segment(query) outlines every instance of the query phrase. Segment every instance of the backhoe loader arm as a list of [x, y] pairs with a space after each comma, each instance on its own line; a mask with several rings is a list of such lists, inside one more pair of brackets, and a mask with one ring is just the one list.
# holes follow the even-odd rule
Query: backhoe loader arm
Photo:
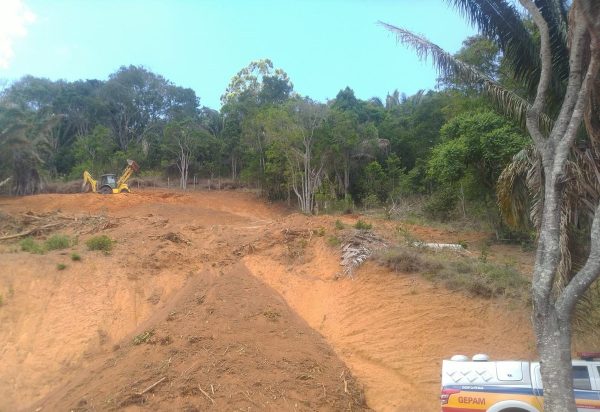
[[133, 173], [138, 171], [139, 170], [139, 166], [135, 161], [127, 159], [128, 165], [125, 169], [117, 182], [117, 187], [119, 187], [127, 182], [127, 181], [131, 176]]
[[83, 179], [82, 188], [83, 190], [85, 188], [86, 184], [89, 184], [93, 193], [97, 191], [97, 182], [91, 175], [88, 171], [84, 171], [83, 175]]

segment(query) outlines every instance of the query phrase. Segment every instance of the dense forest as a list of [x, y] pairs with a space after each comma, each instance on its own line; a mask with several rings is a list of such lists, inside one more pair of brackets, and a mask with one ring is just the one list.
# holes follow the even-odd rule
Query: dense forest
[[[123, 66], [105, 80], [55, 81], [27, 76], [7, 86], [0, 96], [0, 177], [4, 192], [21, 195], [44, 191], [48, 181], [80, 179], [83, 171], [88, 169], [93, 175], [120, 171], [128, 158], [135, 159], [142, 168], [141, 174], [178, 179], [183, 190], [193, 177], [221, 178], [259, 189], [261, 194], [273, 201], [284, 200], [298, 205], [303, 212], [344, 210], [357, 206], [390, 208], [407, 198], [418, 195], [426, 200], [424, 210], [434, 218], [445, 219], [454, 216], [481, 216], [497, 227], [501, 226], [497, 210], [495, 188], [498, 177], [513, 156], [528, 144], [522, 125], [511, 122], [480, 94], [476, 85], [452, 76], [440, 77], [435, 91], [422, 91], [410, 97], [395, 90], [384, 98], [358, 99], [350, 86], [339, 91], [334, 100], [319, 102], [298, 94], [286, 72], [267, 59], [252, 62], [234, 77], [222, 95], [220, 111], [202, 106], [194, 90], [180, 87], [141, 66]], [[501, 83], [514, 82], [503, 68], [501, 55], [494, 44], [481, 36], [465, 39], [462, 49], [455, 55]]]

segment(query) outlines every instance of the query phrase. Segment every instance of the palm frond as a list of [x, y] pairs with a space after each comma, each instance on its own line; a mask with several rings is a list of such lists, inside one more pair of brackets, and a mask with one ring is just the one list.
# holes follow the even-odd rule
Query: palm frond
[[[512, 91], [507, 89], [472, 66], [459, 60], [438, 46], [422, 36], [417, 35], [407, 30], [382, 22], [378, 22], [385, 28], [395, 34], [398, 42], [413, 48], [420, 59], [425, 60], [430, 56], [434, 66], [443, 77], [447, 77], [451, 75], [458, 76], [471, 83], [480, 85], [483, 92], [490, 97], [495, 104], [508, 116], [525, 125], [526, 114], [530, 104], [527, 100]], [[540, 118], [542, 129], [546, 131], [551, 130], [553, 122], [547, 115], [542, 114]]]
[[477, 27], [482, 34], [496, 43], [501, 49], [513, 68], [516, 79], [525, 82], [530, 91], [534, 91], [539, 75], [539, 50], [537, 44], [527, 29], [519, 12], [511, 2], [504, 0], [446, 0], [449, 4], [454, 6], [473, 26]]
[[508, 164], [502, 172], [498, 180], [496, 188], [496, 192], [499, 209], [504, 220], [512, 228], [525, 227], [528, 219], [526, 212], [528, 209], [528, 199], [529, 195], [527, 187], [524, 177], [530, 167], [530, 162], [526, 153], [528, 149], [523, 149], [514, 156], [512, 162]]

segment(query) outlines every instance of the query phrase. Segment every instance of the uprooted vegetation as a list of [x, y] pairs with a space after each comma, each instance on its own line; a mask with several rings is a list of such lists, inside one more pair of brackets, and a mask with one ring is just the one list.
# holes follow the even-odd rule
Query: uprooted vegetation
[[[28, 212], [14, 215], [10, 214], [0, 213], [0, 241], [5, 241], [32, 238], [38, 236], [43, 236], [51, 232], [59, 230], [71, 230], [77, 235], [91, 234], [103, 230], [118, 226], [118, 223], [114, 220], [109, 220], [107, 216], [85, 214], [74, 216], [66, 215], [58, 211], [47, 212], [43, 213], [35, 213], [30, 211]], [[77, 243], [77, 240], [59, 234], [50, 237], [47, 239], [49, 250], [64, 249]]]

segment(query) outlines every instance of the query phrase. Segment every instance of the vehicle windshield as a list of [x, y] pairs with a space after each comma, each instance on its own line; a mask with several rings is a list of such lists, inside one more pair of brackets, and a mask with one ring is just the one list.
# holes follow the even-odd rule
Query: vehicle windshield
[[103, 184], [108, 185], [114, 188], [116, 185], [116, 179], [114, 175], [106, 175], [105, 177], [104, 175], [104, 180]]

